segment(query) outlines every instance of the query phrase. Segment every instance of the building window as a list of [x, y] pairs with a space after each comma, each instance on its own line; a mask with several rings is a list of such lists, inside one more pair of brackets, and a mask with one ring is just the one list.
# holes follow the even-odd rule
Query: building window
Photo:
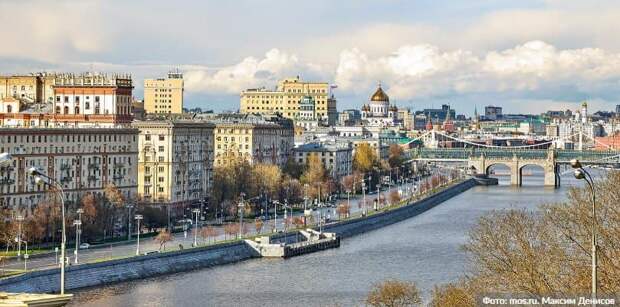
[[165, 139], [165, 135], [159, 135], [159, 139], [160, 141], [164, 141]]
[[69, 114], [69, 108], [70, 107], [66, 106], [64, 108], [64, 114]]
[[164, 152], [164, 146], [159, 146], [158, 149], [159, 152]]
[[95, 102], [98, 102], [96, 103], [100, 102], [100, 96], [95, 96]]
[[85, 109], [88, 110], [90, 109], [90, 104], [91, 103], [87, 102], [85, 104]]
[[151, 135], [147, 134], [145, 136], [145, 140], [148, 141], [152, 140], [151, 139]]

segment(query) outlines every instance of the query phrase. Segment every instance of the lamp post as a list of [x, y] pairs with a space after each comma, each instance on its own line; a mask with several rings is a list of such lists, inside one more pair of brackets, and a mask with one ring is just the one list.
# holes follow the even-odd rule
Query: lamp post
[[242, 236], [243, 222], [244, 201], [243, 198], [244, 200], [245, 193], [242, 192], [240, 195], [240, 201], [238, 205], [239, 213], [240, 217], [239, 228], [239, 238], [243, 237]]
[[55, 189], [55, 191], [59, 196], [61, 201], [62, 223], [61, 255], [60, 294], [64, 296], [65, 280], [65, 265], [66, 243], [66, 237], [65, 214], [65, 205], [64, 192], [61, 185], [54, 179], [44, 174], [39, 170], [35, 166], [28, 169], [27, 173], [34, 178], [36, 184], [43, 184]]
[[580, 180], [584, 180], [588, 185], [591, 192], [592, 198], [592, 206], [591, 210], [592, 216], [591, 239], [591, 246], [592, 250], [591, 253], [592, 269], [591, 278], [592, 286], [591, 284], [592, 299], [596, 301], [597, 293], [597, 254], [596, 231], [596, 198], [594, 186], [593, 187], [594, 182], [590, 174], [582, 166], [578, 159], [574, 159], [569, 162], [574, 170], [575, 168], [574, 174], [575, 178]]
[[18, 237], [17, 235], [18, 250], [17, 257], [21, 256], [21, 241], [22, 223], [24, 219], [25, 218], [21, 215], [17, 215], [16, 219], [19, 223], [18, 224]]
[[76, 236], [75, 239], [75, 248], [74, 252], [75, 256], [75, 261], [74, 259], [75, 264], [78, 264], [78, 258], [79, 240], [79, 233], [81, 224], [81, 220], [79, 218], [78, 220], [74, 220], [73, 224], [75, 227]]
[[347, 196], [347, 205], [349, 208], [350, 210], [350, 196], [351, 190], [346, 189], [348, 190], [346, 190]]
[[201, 210], [199, 209], [193, 209], [192, 211], [195, 215], [196, 213], [195, 221], [196, 223], [194, 233], [194, 247], [198, 246], [197, 245], [197, 241], [198, 223], [198, 217], [201, 212]]
[[137, 214], [134, 218], [137, 222], [137, 242], [136, 251], [136, 255], [139, 255], [140, 251], [140, 234], [141, 230], [140, 226], [140, 222], [143, 218], [143, 215]]
[[132, 227], [131, 222], [131, 210], [135, 207], [131, 204], [129, 204], [127, 205], [128, 211], [128, 227], [127, 240], [130, 241], [131, 239], [131, 231]]
[[362, 185], [363, 199], [363, 208], [362, 215], [365, 216], [366, 214], [366, 196], [365, 192], [366, 188], [366, 183], [363, 179], [362, 181]]

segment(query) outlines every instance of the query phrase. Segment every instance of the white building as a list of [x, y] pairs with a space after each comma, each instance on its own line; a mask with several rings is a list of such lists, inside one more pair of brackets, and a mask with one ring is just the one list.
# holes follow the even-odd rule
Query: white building
[[304, 165], [307, 163], [309, 156], [315, 155], [319, 157], [323, 165], [331, 177], [337, 180], [352, 173], [353, 148], [351, 143], [347, 142], [339, 142], [313, 142], [296, 147], [293, 151], [296, 162]]
[[380, 83], [376, 91], [371, 97], [369, 103], [362, 106], [362, 122], [369, 126], [390, 127], [398, 125], [398, 108], [394, 105], [390, 105], [389, 98], [387, 94], [382, 89]]

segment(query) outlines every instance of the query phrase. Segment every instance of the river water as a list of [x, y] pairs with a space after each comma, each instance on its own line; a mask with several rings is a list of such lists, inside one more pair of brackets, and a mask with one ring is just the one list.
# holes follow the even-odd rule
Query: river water
[[414, 281], [425, 297], [429, 296], [433, 285], [456, 280], [465, 272], [467, 263], [464, 254], [459, 248], [466, 240], [468, 231], [480, 216], [492, 210], [502, 210], [508, 208], [525, 208], [533, 211], [541, 203], [559, 202], [565, 199], [567, 188], [577, 182], [572, 178], [564, 175], [561, 188], [557, 189], [542, 187], [543, 175], [534, 168], [523, 180], [524, 187], [509, 187], [509, 177], [500, 176], [500, 186], [484, 187], [475, 187], [414, 218], [371, 232], [343, 240], [340, 248], [283, 260], [279, 259], [258, 259], [212, 268], [79, 291], [70, 306], [101, 306], [105, 307], [124, 306], [359, 306], [374, 283], [393, 278]]

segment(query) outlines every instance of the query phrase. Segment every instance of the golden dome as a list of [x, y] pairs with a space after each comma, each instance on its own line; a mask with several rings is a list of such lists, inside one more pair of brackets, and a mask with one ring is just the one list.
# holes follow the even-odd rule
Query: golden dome
[[387, 94], [382, 90], [381, 85], [379, 85], [377, 90], [376, 91], [371, 97], [371, 101], [385, 102], [389, 102], [389, 98]]

